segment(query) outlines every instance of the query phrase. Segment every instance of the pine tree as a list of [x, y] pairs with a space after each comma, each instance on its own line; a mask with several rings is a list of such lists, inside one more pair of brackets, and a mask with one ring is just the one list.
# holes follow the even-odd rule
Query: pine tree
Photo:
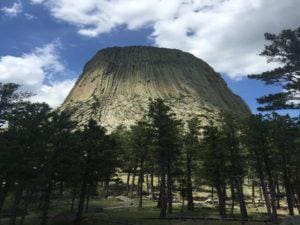
[[34, 186], [31, 184], [37, 184], [38, 179], [39, 153], [43, 146], [43, 138], [41, 124], [47, 122], [48, 114], [50, 109], [48, 105], [37, 103], [22, 102], [22, 108], [14, 109], [10, 115], [6, 118], [8, 122], [8, 128], [5, 137], [10, 143], [10, 147], [11, 151], [4, 153], [6, 157], [3, 159], [8, 159], [6, 170], [9, 174], [10, 178], [9, 179], [12, 184], [15, 184], [12, 187], [14, 191], [14, 202], [12, 203], [10, 225], [14, 225], [16, 222], [17, 210], [20, 206], [21, 200], [25, 190], [29, 190]]
[[269, 218], [273, 221], [277, 219], [277, 214], [275, 206], [270, 199], [269, 192], [269, 187], [267, 180], [266, 167], [265, 162], [265, 158], [269, 156], [268, 133], [268, 123], [264, 120], [263, 116], [259, 114], [260, 115], [253, 115], [245, 121], [245, 125], [243, 131], [244, 136], [243, 141], [248, 151], [250, 164], [253, 169], [256, 173], [262, 190], [266, 206]]
[[21, 92], [20, 89], [20, 85], [13, 83], [0, 83], [0, 125], [2, 125], [7, 120], [6, 116], [11, 116], [12, 113], [18, 111], [16, 110], [18, 107], [22, 107], [22, 105], [20, 105], [23, 101], [25, 99], [31, 96], [32, 96], [32, 94], [27, 92]]
[[187, 121], [188, 127], [188, 129], [185, 135], [184, 140], [184, 148], [186, 157], [186, 193], [188, 204], [187, 206], [188, 210], [194, 210], [193, 195], [192, 170], [193, 172], [193, 161], [195, 157], [196, 152], [199, 151], [200, 147], [199, 139], [200, 133], [199, 118], [195, 117]]
[[85, 125], [84, 129], [80, 135], [80, 140], [78, 141], [79, 149], [81, 150], [81, 154], [78, 162], [81, 170], [80, 179], [81, 182], [80, 187], [79, 200], [77, 213], [75, 221], [75, 224], [78, 225], [81, 223], [84, 207], [84, 203], [88, 194], [88, 187], [99, 181], [108, 181], [109, 183], [110, 176], [114, 173], [116, 165], [115, 144], [114, 140], [106, 134], [106, 129], [97, 124], [97, 122], [91, 119], [87, 125]]
[[223, 140], [222, 133], [218, 127], [214, 125], [212, 121], [210, 121], [209, 124], [203, 127], [203, 135], [201, 156], [201, 160], [203, 165], [202, 169], [204, 173], [202, 173], [207, 181], [216, 188], [219, 202], [219, 212], [221, 217], [224, 218], [227, 216], [226, 211], [226, 180], [228, 177], [228, 152], [223, 150]]
[[10, 157], [12, 155], [7, 154], [11, 148], [15, 149], [15, 144], [13, 144], [15, 139], [9, 140], [3, 136], [6, 136], [7, 126], [3, 126], [4, 124], [8, 125], [9, 121], [8, 122], [9, 118], [12, 118], [12, 113], [17, 112], [19, 107], [21, 111], [22, 109], [23, 100], [31, 96], [32, 94], [20, 91], [20, 85], [13, 83], [0, 83], [0, 143], [0, 147], [1, 145], [0, 152], [1, 157], [0, 164], [0, 195], [0, 213], [4, 203], [8, 192], [13, 182], [9, 175], [8, 168], [10, 167], [11, 157], [9, 160], [5, 160], [6, 157]]
[[271, 42], [271, 44], [265, 46], [265, 48], [260, 55], [267, 57], [268, 62], [279, 62], [282, 66], [269, 71], [264, 72], [260, 74], [251, 75], [247, 76], [251, 79], [255, 79], [263, 81], [267, 85], [279, 85], [282, 87], [282, 91], [278, 93], [274, 94], [270, 94], [266, 96], [263, 96], [257, 99], [258, 103], [263, 104], [263, 106], [257, 108], [262, 111], [285, 109], [300, 109], [299, 97], [300, 89], [300, 27], [294, 30], [283, 30], [279, 35], [268, 33], [265, 34], [265, 39]]
[[165, 217], [168, 209], [168, 213], [172, 213], [172, 202], [173, 196], [172, 192], [173, 182], [173, 169], [174, 163], [179, 155], [180, 148], [180, 136], [181, 122], [175, 118], [175, 114], [171, 112], [171, 108], [165, 104], [163, 100], [158, 98], [150, 101], [148, 115], [153, 132], [154, 140], [154, 144], [157, 150], [157, 159], [159, 164], [160, 170], [160, 217]]
[[294, 189], [293, 185], [294, 181], [293, 175], [297, 171], [295, 170], [297, 162], [293, 156], [297, 156], [295, 141], [297, 137], [297, 126], [295, 120], [291, 119], [288, 115], [284, 116], [280, 116], [280, 115], [276, 113], [272, 113], [268, 118], [270, 125], [269, 127], [271, 135], [270, 136], [271, 142], [271, 146], [274, 150], [276, 154], [277, 161], [280, 168], [280, 173], [285, 189], [286, 198], [288, 205], [289, 214], [294, 216]]
[[76, 123], [71, 121], [69, 112], [65, 111], [60, 113], [56, 112], [52, 112], [48, 114], [48, 120], [43, 125], [43, 146], [44, 151], [40, 151], [40, 167], [42, 176], [40, 182], [45, 184], [43, 190], [44, 188], [44, 200], [42, 210], [41, 225], [46, 225], [47, 223], [48, 211], [50, 206], [51, 200], [51, 196], [56, 182], [64, 182], [67, 178], [69, 168], [71, 165], [67, 162], [71, 161], [70, 156], [70, 144], [71, 132], [75, 129]]
[[139, 206], [141, 209], [142, 205], [143, 187], [145, 168], [145, 163], [148, 158], [149, 155], [153, 144], [152, 131], [148, 122], [144, 120], [140, 120], [142, 121], [138, 121], [135, 125], [131, 126], [131, 138], [134, 151], [134, 153], [137, 157], [139, 162], [138, 164], [139, 168], [139, 179], [138, 186]]
[[244, 220], [248, 217], [245, 200], [243, 189], [243, 182], [246, 171], [246, 166], [245, 153], [242, 148], [240, 143], [240, 139], [239, 135], [240, 131], [239, 127], [240, 119], [233, 114], [224, 113], [223, 118], [221, 131], [223, 136], [223, 150], [228, 152], [229, 158], [229, 167], [230, 179], [233, 186], [236, 192], [240, 208], [241, 215]]
[[135, 184], [130, 185], [130, 178], [133, 177], [132, 181], [136, 180], [135, 179], [137, 167], [137, 156], [134, 151], [134, 149], [132, 143], [131, 130], [124, 126], [125, 125], [120, 125], [112, 132], [112, 136], [114, 139], [116, 143], [116, 148], [118, 157], [119, 165], [122, 170], [122, 171], [127, 173], [126, 186], [126, 191], [125, 195], [129, 195], [129, 193], [132, 198], [133, 190], [133, 185]]

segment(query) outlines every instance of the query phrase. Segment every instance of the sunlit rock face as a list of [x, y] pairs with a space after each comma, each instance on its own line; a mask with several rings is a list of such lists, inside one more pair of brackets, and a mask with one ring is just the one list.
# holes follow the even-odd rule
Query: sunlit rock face
[[60, 109], [60, 110], [71, 109], [73, 113], [73, 119], [77, 120], [80, 124], [84, 124], [91, 118], [95, 119], [109, 130], [111, 130], [121, 124], [129, 126], [141, 118], [147, 111], [149, 99], [162, 98], [171, 106], [173, 110], [179, 118], [185, 121], [190, 118], [199, 115], [204, 124], [210, 119], [216, 119], [220, 111], [228, 111], [240, 115], [245, 115], [250, 113], [249, 109], [240, 97], [232, 93], [220, 75], [213, 70], [209, 65], [200, 59], [188, 53], [172, 49], [141, 46], [133, 46], [131, 47], [114, 47], [101, 50], [86, 64], [81, 75]]

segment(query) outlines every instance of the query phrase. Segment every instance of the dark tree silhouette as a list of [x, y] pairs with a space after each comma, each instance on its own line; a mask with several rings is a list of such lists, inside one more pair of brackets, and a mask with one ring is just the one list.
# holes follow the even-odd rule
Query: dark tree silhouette
[[175, 118], [175, 114], [171, 112], [171, 108], [165, 104], [162, 99], [155, 99], [150, 102], [148, 115], [153, 132], [154, 139], [154, 143], [157, 149], [157, 157], [160, 168], [160, 217], [165, 217], [168, 209], [168, 213], [172, 213], [172, 202], [173, 196], [172, 192], [173, 182], [173, 167], [175, 162], [179, 155], [180, 147], [180, 134], [181, 122]]
[[193, 193], [192, 172], [194, 166], [193, 165], [193, 161], [195, 160], [197, 151], [201, 150], [200, 149], [200, 144], [199, 140], [200, 132], [200, 127], [199, 120], [196, 116], [187, 122], [188, 126], [188, 130], [185, 135], [184, 138], [184, 149], [186, 161], [186, 193], [188, 205], [187, 206], [188, 210], [194, 210]]

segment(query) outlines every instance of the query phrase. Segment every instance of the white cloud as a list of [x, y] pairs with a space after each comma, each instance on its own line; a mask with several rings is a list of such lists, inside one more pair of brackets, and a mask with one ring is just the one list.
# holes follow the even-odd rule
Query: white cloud
[[260, 72], [275, 66], [267, 63], [264, 58], [257, 55], [262, 49], [265, 44], [263, 34], [267, 32], [278, 32], [283, 29], [299, 26], [300, 1], [294, 0], [277, 1], [273, 0], [253, 0], [249, 1], [239, 0], [126, 0], [30, 0], [36, 4], [44, 4], [55, 18], [69, 22], [77, 27], [80, 35], [95, 37], [124, 25], [132, 31], [144, 27], [149, 27], [154, 29], [152, 36], [155, 45], [164, 47], [177, 48], [190, 52], [203, 59], [213, 66], [217, 71], [227, 73], [233, 78], [237, 78], [247, 74]]
[[10, 7], [2, 7], [0, 10], [4, 12], [5, 14], [6, 15], [10, 17], [14, 17], [16, 16], [23, 11], [23, 8], [21, 2], [14, 2], [12, 6]]
[[34, 15], [28, 13], [24, 13], [24, 17], [25, 15], [26, 19], [31, 20], [37, 19], [38, 18]]
[[20, 56], [14, 56], [8, 55], [0, 57], [0, 82], [12, 82], [20, 84], [24, 90], [33, 92], [37, 95], [30, 100], [35, 101], [46, 102], [53, 107], [58, 106], [64, 99], [75, 82], [74, 80], [64, 80], [60, 82], [53, 82], [53, 75], [60, 74], [65, 70], [64, 66], [60, 62], [56, 49], [58, 44], [56, 43], [51, 43], [39, 48], [35, 48], [31, 53], [27, 53]]
[[32, 0], [30, 1], [34, 4], [39, 4], [44, 2], [44, 0]]
[[47, 102], [50, 106], [55, 107], [60, 105], [69, 93], [71, 89], [74, 85], [75, 83], [75, 79], [67, 79], [69, 80], [64, 80], [60, 82], [51, 82], [50, 85], [44, 85], [46, 84], [41, 85], [36, 95], [31, 98], [32, 101], [37, 102]]

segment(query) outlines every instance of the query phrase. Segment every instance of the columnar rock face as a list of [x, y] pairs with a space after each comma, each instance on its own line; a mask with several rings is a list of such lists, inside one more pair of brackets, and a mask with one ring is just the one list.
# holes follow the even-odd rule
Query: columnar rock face
[[162, 98], [168, 103], [179, 118], [186, 120], [198, 114], [203, 119], [203, 123], [206, 123], [208, 119], [215, 119], [221, 110], [230, 111], [239, 115], [250, 114], [249, 109], [240, 97], [231, 92], [224, 81], [219, 74], [214, 71], [209, 65], [200, 59], [188, 53], [172, 49], [141, 46], [133, 46], [131, 47], [117, 47], [107, 48], [100, 51], [86, 64], [81, 75], [60, 109], [69, 109], [73, 110], [73, 118], [79, 121], [80, 124], [84, 124], [91, 118], [95, 119], [110, 130], [121, 124], [129, 126], [142, 117], [147, 111], [149, 99]]

